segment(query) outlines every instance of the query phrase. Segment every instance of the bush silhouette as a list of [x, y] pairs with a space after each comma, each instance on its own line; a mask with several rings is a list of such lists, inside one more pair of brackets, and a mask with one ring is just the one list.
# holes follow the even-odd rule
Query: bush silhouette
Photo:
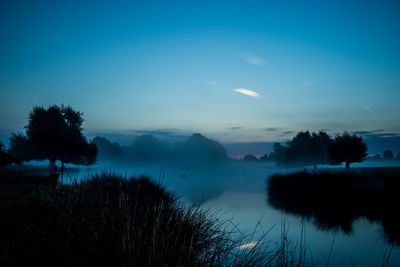
[[83, 135], [81, 126], [83, 121], [82, 113], [74, 110], [69, 106], [60, 106], [54, 105], [46, 108], [39, 106], [34, 107], [29, 116], [28, 124], [25, 126], [26, 132], [26, 136], [22, 135], [13, 134], [10, 140], [10, 153], [23, 161], [36, 160], [43, 160], [53, 158], [66, 162], [77, 164], [95, 164], [98, 151], [96, 146], [93, 142], [89, 143]]

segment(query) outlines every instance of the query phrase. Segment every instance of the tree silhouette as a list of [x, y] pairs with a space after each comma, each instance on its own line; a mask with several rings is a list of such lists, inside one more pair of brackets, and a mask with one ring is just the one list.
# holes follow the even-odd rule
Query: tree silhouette
[[384, 159], [388, 159], [390, 160], [394, 158], [394, 155], [392, 151], [391, 150], [387, 150], [383, 152], [383, 157]]
[[350, 134], [345, 131], [343, 133], [336, 136], [334, 140], [329, 147], [328, 151], [330, 158], [332, 164], [339, 164], [345, 161], [346, 165], [346, 169], [350, 169], [350, 163], [355, 162], [362, 162], [367, 155], [366, 150], [367, 152], [367, 146], [363, 141], [362, 137], [358, 136], [355, 134]]
[[277, 164], [283, 166], [300, 166], [313, 165], [315, 169], [318, 164], [328, 163], [328, 158], [327, 149], [332, 141], [328, 134], [321, 131], [317, 133], [306, 131], [307, 132], [300, 132], [292, 139], [287, 142], [287, 146], [282, 146], [277, 142], [273, 147], [275, 151]]
[[176, 160], [181, 160], [200, 163], [215, 163], [223, 161], [228, 159], [227, 153], [224, 147], [219, 142], [209, 139], [198, 133], [195, 133], [184, 142], [175, 143], [174, 148], [174, 152]]
[[62, 105], [60, 106], [54, 105], [46, 108], [39, 106], [34, 107], [29, 116], [28, 123], [25, 127], [26, 131], [26, 136], [22, 135], [13, 134], [10, 140], [10, 153], [23, 161], [36, 160], [43, 160], [52, 158], [76, 164], [95, 164], [98, 151], [96, 146], [92, 141], [90, 144], [82, 134], [82, 125], [83, 121], [82, 114], [78, 111], [73, 110], [72, 107]]
[[133, 144], [129, 149], [130, 158], [136, 161], [145, 161], [160, 160], [164, 159], [169, 158], [171, 152], [169, 143], [165, 141], [161, 141], [152, 135], [147, 134], [143, 135], [137, 136]]
[[248, 154], [244, 156], [243, 160], [245, 161], [254, 162], [258, 162], [259, 160], [257, 157], [251, 154]]
[[270, 159], [267, 153], [263, 155], [262, 155], [259, 160], [260, 161], [269, 161]]
[[4, 147], [4, 144], [0, 142], [0, 166], [6, 166], [11, 165], [11, 164], [16, 162], [15, 158], [6, 151]]
[[96, 136], [93, 140], [92, 142], [96, 145], [99, 151], [98, 155], [98, 159], [100, 160], [107, 161], [119, 161], [122, 155], [122, 150], [119, 144], [115, 142], [112, 142], [104, 137]]

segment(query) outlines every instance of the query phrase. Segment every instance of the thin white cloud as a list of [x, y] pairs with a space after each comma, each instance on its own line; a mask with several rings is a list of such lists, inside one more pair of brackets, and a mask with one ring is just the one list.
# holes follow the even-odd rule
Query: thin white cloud
[[265, 64], [265, 60], [263, 58], [255, 56], [249, 56], [245, 58], [246, 61], [252, 64], [259, 66]]
[[233, 89], [233, 91], [246, 95], [256, 98], [261, 98], [262, 96], [256, 92], [254, 91], [243, 88], [237, 88]]
[[208, 84], [213, 85], [219, 84], [219, 81], [213, 80], [212, 81], [208, 81]]
[[241, 57], [247, 62], [251, 64], [257, 65], [258, 66], [262, 65], [266, 63], [266, 60], [258, 56], [256, 56], [248, 52], [244, 52], [240, 54], [240, 58]]
[[301, 83], [302, 86], [307, 87], [314, 86], [315, 85], [314, 82], [308, 81], [306, 82]]
[[362, 107], [375, 117], [377, 117], [377, 115], [371, 108], [364, 104], [361, 104]]

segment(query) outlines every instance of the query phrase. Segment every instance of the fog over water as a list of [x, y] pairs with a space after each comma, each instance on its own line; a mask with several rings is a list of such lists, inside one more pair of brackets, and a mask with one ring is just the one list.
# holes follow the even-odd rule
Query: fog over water
[[[127, 176], [144, 174], [150, 176], [154, 181], [162, 183], [167, 189], [176, 193], [180, 200], [189, 204], [198, 202], [212, 213], [216, 212], [219, 218], [232, 220], [226, 227], [238, 227], [235, 235], [250, 234], [256, 229], [255, 235], [251, 241], [257, 241], [261, 234], [272, 228], [266, 239], [273, 241], [280, 241], [282, 226], [283, 222], [288, 230], [288, 239], [294, 242], [300, 242], [302, 226], [306, 234], [307, 252], [312, 259], [322, 265], [326, 264], [332, 242], [334, 242], [330, 263], [334, 266], [340, 265], [351, 266], [351, 260], [357, 265], [373, 265], [381, 264], [385, 251], [392, 246], [385, 241], [384, 233], [380, 225], [362, 218], [353, 222], [353, 230], [349, 235], [340, 230], [334, 231], [323, 231], [314, 223], [312, 218], [306, 219], [285, 213], [270, 206], [267, 201], [267, 179], [271, 174], [296, 172], [305, 168], [277, 168], [274, 162], [259, 162], [253, 163], [233, 160], [216, 165], [195, 165], [191, 164], [165, 163], [160, 162], [151, 164], [117, 166], [109, 164], [99, 164], [89, 167], [69, 168], [69, 174], [74, 178], [82, 179], [88, 175], [106, 171]], [[357, 167], [365, 167], [400, 166], [400, 161], [368, 161], [360, 164], [352, 164], [352, 168]], [[392, 254], [392, 259], [400, 259], [400, 247], [394, 247]], [[317, 169], [340, 169], [345, 167], [322, 165]], [[69, 178], [65, 175], [63, 180], [68, 183]], [[311, 166], [305, 169], [312, 170]]]

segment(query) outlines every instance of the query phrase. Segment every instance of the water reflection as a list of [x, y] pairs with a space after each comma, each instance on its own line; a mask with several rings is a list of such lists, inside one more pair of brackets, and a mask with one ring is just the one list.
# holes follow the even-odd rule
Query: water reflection
[[345, 172], [336, 170], [317, 172], [308, 172], [304, 171], [285, 175], [278, 174], [271, 176], [268, 181], [267, 198], [268, 203], [275, 208], [311, 220], [320, 230], [339, 231], [349, 234], [353, 233], [353, 222], [360, 218], [366, 218], [370, 221], [379, 223], [382, 227], [386, 239], [390, 244], [400, 245], [400, 217], [398, 211], [398, 203], [400, 203], [400, 168], [364, 168]]

